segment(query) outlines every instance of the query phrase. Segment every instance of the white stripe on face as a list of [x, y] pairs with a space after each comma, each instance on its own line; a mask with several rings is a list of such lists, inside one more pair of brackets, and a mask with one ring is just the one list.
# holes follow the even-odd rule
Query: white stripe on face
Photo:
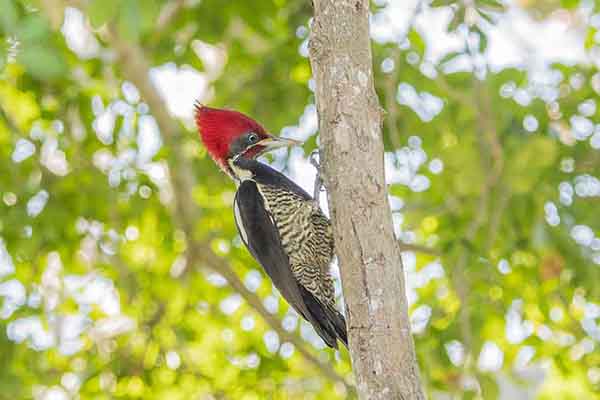
[[233, 178], [238, 180], [242, 182], [253, 178], [253, 174], [251, 171], [240, 168], [239, 167], [235, 165], [235, 157], [234, 159], [228, 160], [229, 166], [234, 176]]

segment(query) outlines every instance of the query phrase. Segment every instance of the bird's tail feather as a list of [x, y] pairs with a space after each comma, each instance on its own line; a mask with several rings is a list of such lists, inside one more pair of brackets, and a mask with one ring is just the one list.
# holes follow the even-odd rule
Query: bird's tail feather
[[310, 293], [310, 292], [300, 285], [302, 295], [310, 315], [304, 316], [313, 326], [319, 335], [328, 346], [337, 349], [338, 347], [337, 342], [338, 338], [348, 348], [346, 324], [343, 315], [336, 310], [333, 306], [325, 305]]
[[347, 332], [347, 328], [345, 319], [343, 315], [338, 311], [331, 306], [327, 306], [327, 310], [328, 318], [331, 322], [333, 326], [336, 335], [339, 340], [344, 344], [347, 349], [348, 347]]

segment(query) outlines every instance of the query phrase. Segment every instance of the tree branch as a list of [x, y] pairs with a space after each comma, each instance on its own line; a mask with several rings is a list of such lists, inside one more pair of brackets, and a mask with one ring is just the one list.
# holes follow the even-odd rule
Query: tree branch
[[[465, 235], [465, 239], [468, 243], [472, 243], [477, 234], [486, 223], [489, 211], [491, 193], [500, 181], [504, 165], [504, 158], [503, 149], [499, 139], [496, 127], [491, 115], [491, 108], [489, 94], [478, 79], [474, 77], [475, 97], [471, 101], [478, 110], [477, 127], [477, 137], [481, 155], [480, 162], [485, 175], [485, 180], [482, 186], [475, 215], [468, 226]], [[454, 269], [452, 280], [458, 296], [461, 302], [461, 307], [458, 314], [460, 331], [465, 346], [467, 357], [465, 368], [470, 369], [472, 359], [473, 333], [470, 317], [468, 299], [468, 294], [470, 290], [468, 275], [466, 271], [469, 262], [471, 250], [464, 245]], [[496, 206], [490, 225], [490, 233], [494, 236], [509, 197], [506, 197], [501, 203]], [[493, 244], [493, 238], [489, 238], [487, 249]]]
[[349, 345], [360, 398], [372, 400], [405, 399], [420, 400], [425, 398], [421, 386], [408, 316], [400, 247], [394, 236], [383, 167], [382, 112], [374, 88], [369, 31], [369, 0], [313, 0], [314, 16], [310, 41], [310, 60], [316, 84], [315, 96], [319, 116], [320, 140], [320, 160], [328, 193], [337, 255], [339, 260], [345, 301], [347, 306]]
[[23, 137], [27, 136], [20, 129], [17, 125], [16, 123], [11, 117], [3, 108], [1, 104], [0, 105], [0, 117], [6, 124], [8, 129], [18, 134], [22, 137]]
[[436, 256], [440, 256], [441, 252], [436, 249], [423, 245], [415, 244], [411, 244], [399, 242], [399, 247], [400, 251], [404, 252], [408, 252], [408, 251]]
[[156, 25], [156, 29], [154, 35], [157, 36], [161, 34], [171, 23], [179, 14], [183, 9], [185, 5], [185, 0], [171, 0], [166, 3], [160, 10]]
[[198, 260], [220, 274], [227, 280], [234, 290], [240, 294], [250, 306], [254, 308], [263, 318], [278, 334], [282, 341], [286, 341], [291, 343], [295, 346], [305, 359], [320, 369], [326, 377], [334, 381], [343, 383], [348, 393], [352, 393], [356, 390], [328, 364], [322, 362], [312, 353], [307, 349], [304, 342], [295, 334], [284, 330], [279, 319], [267, 311], [262, 301], [259, 296], [247, 289], [243, 283], [227, 263], [213, 253], [208, 246], [199, 244], [198, 248], [202, 250], [198, 252], [204, 256], [198, 256]]

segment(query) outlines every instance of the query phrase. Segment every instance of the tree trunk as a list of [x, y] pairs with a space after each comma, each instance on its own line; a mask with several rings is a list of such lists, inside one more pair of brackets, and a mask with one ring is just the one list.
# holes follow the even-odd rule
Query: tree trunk
[[313, 0], [315, 12], [310, 43], [310, 59], [316, 82], [316, 95], [320, 129], [322, 172], [329, 196], [329, 202], [334, 230], [336, 250], [340, 265], [344, 295], [347, 308], [350, 351], [359, 394], [362, 400], [424, 399], [409, 324], [400, 249], [394, 235], [384, 176], [382, 129], [382, 112], [374, 89], [368, 18], [369, 0]]

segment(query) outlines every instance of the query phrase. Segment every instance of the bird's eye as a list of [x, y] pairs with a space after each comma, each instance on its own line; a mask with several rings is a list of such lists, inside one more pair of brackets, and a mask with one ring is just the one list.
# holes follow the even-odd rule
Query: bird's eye
[[254, 133], [252, 133], [248, 135], [248, 139], [247, 139], [250, 144], [254, 144], [258, 142], [258, 135]]

